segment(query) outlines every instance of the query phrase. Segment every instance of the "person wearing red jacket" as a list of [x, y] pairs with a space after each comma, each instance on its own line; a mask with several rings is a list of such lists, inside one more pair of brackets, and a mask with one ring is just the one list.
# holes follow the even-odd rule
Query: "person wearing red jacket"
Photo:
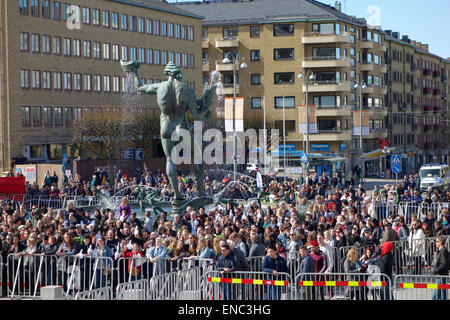
[[[322, 274], [327, 270], [328, 265], [328, 261], [326, 255], [321, 251], [320, 250], [318, 241], [314, 240], [310, 242], [311, 246], [311, 251], [310, 255], [313, 259], [315, 262], [315, 273]], [[324, 294], [323, 287], [319, 287], [320, 299], [324, 301]], [[324, 276], [317, 276], [315, 281], [320, 281], [324, 280]], [[315, 287], [313, 287], [313, 296], [317, 299]]]
[[128, 258], [128, 267], [129, 281], [131, 281], [140, 280], [142, 276], [142, 264], [144, 263], [144, 259], [139, 259], [144, 256], [140, 250], [140, 247], [138, 243], [134, 241], [132, 251], [124, 251], [123, 250], [122, 255], [124, 258]]

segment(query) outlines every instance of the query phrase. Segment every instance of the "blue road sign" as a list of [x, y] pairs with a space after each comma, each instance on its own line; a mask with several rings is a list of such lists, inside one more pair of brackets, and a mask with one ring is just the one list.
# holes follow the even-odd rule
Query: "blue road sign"
[[399, 164], [401, 163], [401, 159], [400, 155], [392, 155], [391, 158], [391, 164]]
[[395, 174], [397, 174], [401, 172], [402, 171], [402, 167], [400, 165], [396, 164], [392, 166], [392, 172]]
[[308, 162], [308, 154], [304, 153], [302, 153], [301, 158], [301, 162]]

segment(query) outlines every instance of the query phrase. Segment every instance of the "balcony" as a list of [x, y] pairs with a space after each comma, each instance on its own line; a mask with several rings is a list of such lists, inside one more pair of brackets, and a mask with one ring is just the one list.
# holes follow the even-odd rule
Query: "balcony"
[[378, 50], [382, 52], [387, 52], [387, 49], [386, 45], [378, 45]]
[[376, 86], [378, 87], [376, 87], [377, 89], [378, 94], [382, 95], [386, 95], [388, 91], [387, 87]]
[[432, 131], [433, 127], [433, 125], [424, 125], [423, 127], [423, 131], [426, 132]]
[[440, 77], [441, 76], [441, 72], [439, 71], [433, 71], [433, 75], [432, 73], [433, 77]]
[[[350, 92], [350, 82], [338, 82], [336, 80], [332, 81], [316, 81], [312, 83], [309, 84], [308, 89], [309, 92], [340, 92], [344, 91], [346, 92]], [[307, 86], [303, 85], [303, 91], [306, 92], [306, 87]]]
[[350, 35], [345, 33], [343, 34], [339, 34], [339, 35], [331, 33], [327, 34], [312, 32], [308, 33], [304, 33], [302, 37], [302, 43], [305, 44], [309, 44], [330, 43], [350, 43]]
[[423, 94], [430, 94], [432, 91], [432, 89], [430, 88], [424, 87], [423, 90]]
[[339, 67], [350, 67], [350, 58], [337, 58], [334, 56], [326, 56], [322, 57], [308, 57], [303, 59], [302, 63], [302, 67], [305, 68], [321, 68], [334, 67], [332, 68]]
[[209, 40], [207, 39], [203, 39], [202, 42], [202, 49], [208, 49], [209, 47]]
[[365, 49], [373, 49], [373, 42], [368, 40], [362, 40], [360, 43], [360, 48]]
[[380, 73], [384, 73], [384, 74], [388, 72], [387, 67], [387, 66], [388, 65], [384, 64], [380, 66], [379, 67], [379, 71]]
[[424, 76], [428, 76], [432, 74], [432, 73], [431, 69], [423, 69], [423, 74]]
[[210, 70], [210, 68], [209, 61], [203, 61], [202, 66], [202, 71], [205, 72], [209, 72]]
[[323, 106], [318, 106], [316, 109], [316, 116], [319, 117], [348, 117], [352, 115], [352, 110], [351, 106], [331, 105], [321, 105]]
[[219, 48], [232, 48], [239, 47], [239, 38], [237, 37], [229, 37], [225, 38], [216, 38], [216, 47]]
[[433, 91], [433, 95], [436, 95], [434, 96], [439, 95], [440, 95], [441, 91], [440, 89], [434, 89]]
[[337, 131], [339, 130], [334, 131], [326, 130], [319, 130], [317, 134], [310, 134], [309, 136], [309, 140], [312, 141], [316, 142], [329, 141], [350, 141], [352, 137], [351, 132], [350, 130], [345, 130]]
[[[224, 84], [223, 87], [217, 88], [216, 90], [216, 94], [219, 95], [233, 95], [233, 85], [231, 84]], [[236, 94], [239, 94], [239, 84], [237, 84], [236, 87]]]
[[360, 65], [360, 71], [374, 71], [374, 65], [372, 63], [364, 62]]
[[423, 107], [423, 111], [425, 112], [429, 112], [433, 111], [433, 107], [432, 106], [424, 105]]
[[365, 94], [373, 94], [374, 92], [374, 86], [370, 85], [367, 85], [366, 88], [362, 88], [362, 93]]
[[[233, 71], [233, 63], [223, 63], [222, 60], [216, 60], [215, 63], [216, 71]], [[239, 70], [239, 64], [236, 64], [236, 70]]]

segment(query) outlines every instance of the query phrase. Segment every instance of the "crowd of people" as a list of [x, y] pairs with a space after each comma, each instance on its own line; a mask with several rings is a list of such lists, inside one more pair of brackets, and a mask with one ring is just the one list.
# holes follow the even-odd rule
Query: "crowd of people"
[[[376, 186], [369, 195], [360, 183], [355, 189], [353, 183], [336, 174], [331, 177], [314, 174], [307, 181], [295, 180], [283, 181], [265, 178], [263, 190], [267, 203], [256, 198], [240, 204], [235, 202], [217, 203], [207, 210], [202, 206], [198, 210], [188, 206], [184, 212], [169, 217], [166, 212], [156, 215], [150, 211], [145, 211], [145, 217], [138, 217], [128, 200], [133, 191], [124, 192], [120, 208], [116, 212], [110, 208], [85, 209], [75, 207], [73, 202], [69, 201], [67, 207], [59, 210], [35, 206], [29, 209], [23, 204], [17, 206], [7, 201], [2, 203], [0, 246], [3, 262], [12, 254], [26, 255], [37, 254], [65, 256], [81, 255], [110, 257], [114, 259], [121, 257], [144, 257], [153, 264], [160, 259], [169, 260], [174, 267], [182, 258], [213, 259], [217, 270], [224, 273], [235, 271], [248, 271], [250, 258], [264, 256], [261, 271], [271, 273], [275, 276], [288, 270], [286, 266], [291, 256], [298, 260], [298, 272], [329, 273], [337, 271], [335, 248], [354, 246], [368, 248], [360, 257], [359, 250], [350, 250], [344, 265], [346, 272], [381, 272], [392, 278], [393, 268], [392, 253], [394, 249], [393, 242], [400, 240], [413, 241], [427, 237], [437, 237], [444, 245], [439, 250], [444, 266], [433, 269], [436, 274], [448, 275], [449, 256], [445, 244], [446, 236], [450, 235], [449, 210], [444, 208], [437, 218], [432, 212], [423, 218], [413, 215], [409, 222], [395, 211], [379, 221], [374, 213], [369, 210], [369, 204], [377, 201], [446, 202], [450, 199], [450, 192], [440, 193], [429, 189], [423, 197], [417, 193], [417, 176], [405, 177], [403, 184]], [[94, 195], [98, 192], [109, 192], [113, 194], [127, 186], [142, 184], [158, 189], [162, 198], [170, 198], [170, 185], [166, 175], [160, 172], [146, 172], [130, 179], [119, 170], [113, 187], [101, 184], [105, 173], [97, 171], [90, 182], [84, 181], [78, 175], [65, 182], [58, 195]], [[227, 193], [229, 198], [238, 199], [242, 194], [250, 198], [255, 198], [258, 193], [255, 180], [247, 176], [241, 176], [239, 184], [235, 184]], [[217, 177], [210, 173], [205, 179], [206, 190], [211, 194], [221, 191], [230, 182], [231, 176]], [[179, 174], [179, 183], [184, 195], [196, 196], [196, 180], [188, 174]], [[27, 192], [42, 194], [43, 190], [57, 188], [57, 182], [45, 178], [42, 189], [36, 184], [27, 186]], [[142, 277], [139, 267], [134, 265], [133, 280]], [[418, 258], [414, 272], [418, 274], [423, 261]], [[300, 208], [306, 208], [305, 213], [301, 212]], [[423, 256], [419, 251], [417, 257]]]

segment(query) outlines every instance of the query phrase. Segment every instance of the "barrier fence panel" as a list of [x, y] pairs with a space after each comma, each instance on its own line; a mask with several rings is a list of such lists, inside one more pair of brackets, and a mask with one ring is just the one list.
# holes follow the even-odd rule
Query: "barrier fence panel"
[[178, 272], [173, 272], [154, 276], [150, 279], [148, 296], [150, 300], [177, 300], [178, 298], [177, 286], [178, 278]]
[[178, 271], [177, 282], [177, 288], [178, 300], [202, 300], [202, 289], [205, 284], [205, 279], [201, 278], [204, 274], [214, 269], [214, 264], [211, 263], [204, 266], [193, 267], [188, 269]]
[[384, 274], [339, 273], [318, 274], [316, 273], [304, 273], [298, 275], [295, 279], [295, 283], [293, 295], [295, 300], [386, 300], [391, 299], [391, 286], [390, 279]]
[[111, 287], [107, 287], [103, 288], [95, 289], [80, 293], [79, 291], [76, 295], [75, 294], [74, 300], [113, 300], [113, 292]]
[[122, 283], [117, 286], [116, 291], [116, 300], [148, 300], [149, 298], [148, 294], [149, 292], [148, 288], [149, 284], [148, 280], [144, 279], [135, 281]]
[[247, 257], [247, 261], [250, 269], [250, 271], [255, 271], [260, 272], [262, 269], [262, 263], [265, 256], [255, 256], [251, 257]]
[[260, 272], [234, 272], [224, 273], [217, 271], [213, 271], [205, 273], [204, 299], [209, 300], [287, 300], [291, 299], [291, 276], [287, 273], [281, 273], [277, 276], [270, 273]]
[[394, 279], [393, 293], [395, 300], [448, 300], [448, 294], [450, 287], [450, 276], [430, 275], [397, 275]]
[[130, 282], [143, 279], [150, 280], [153, 270], [151, 262], [147, 258], [143, 257], [132, 258], [128, 257], [126, 258], [122, 257], [118, 259], [117, 265], [117, 269], [118, 285], [126, 282]]
[[176, 261], [177, 265], [176, 270], [173, 266], [173, 262], [171, 260], [170, 263], [171, 265], [167, 267], [168, 272], [179, 271], [199, 266], [205, 266], [213, 263], [213, 259], [201, 258], [195, 257], [191, 257], [193, 258], [183, 258], [179, 259]]
[[289, 270], [289, 274], [293, 280], [294, 277], [295, 278], [299, 266], [300, 256], [299, 252], [288, 252], [286, 255], [286, 260], [287, 266]]

